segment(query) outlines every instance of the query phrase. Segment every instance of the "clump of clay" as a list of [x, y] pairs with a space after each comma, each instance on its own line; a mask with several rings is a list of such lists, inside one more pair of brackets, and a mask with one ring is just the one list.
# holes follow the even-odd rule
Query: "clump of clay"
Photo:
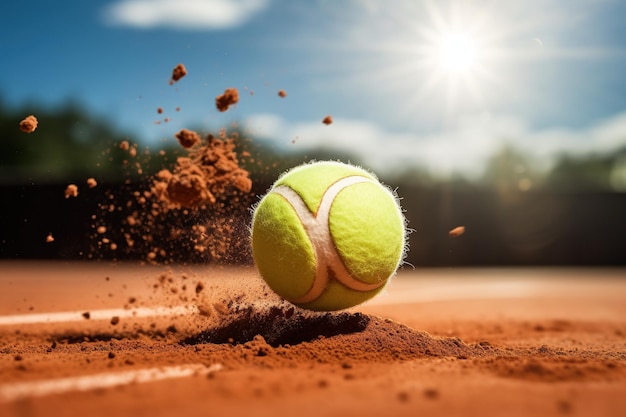
[[32, 133], [36, 129], [38, 125], [38, 121], [34, 115], [29, 115], [20, 122], [19, 127], [22, 132], [28, 133]]
[[[245, 144], [236, 132], [229, 134], [224, 128], [216, 135], [201, 136], [192, 130], [183, 129], [175, 135], [184, 151], [174, 162], [136, 184], [128, 180], [125, 187], [115, 195], [109, 193], [107, 201], [100, 204], [101, 216], [93, 226], [92, 237], [94, 253], [90, 256], [112, 256], [116, 259], [134, 258], [138, 255], [150, 263], [195, 262], [249, 262], [251, 255], [248, 240], [249, 208], [253, 201], [252, 182], [244, 164], [252, 162], [251, 154], [241, 149]], [[143, 176], [140, 164], [148, 161], [149, 155], [147, 151], [137, 155], [134, 163], [124, 161], [128, 167], [136, 167], [139, 174]], [[125, 142], [121, 147], [129, 152], [136, 147]]]
[[78, 187], [74, 184], [70, 184], [66, 187], [65, 192], [65, 198], [76, 197], [78, 196]]
[[283, 91], [282, 89], [278, 91], [278, 93], [279, 97], [284, 98], [288, 95], [287, 94], [284, 89]]
[[55, 239], [54, 238], [52, 234], [53, 233], [51, 233], [47, 235], [46, 239], [46, 243], [50, 243], [54, 242]]
[[333, 121], [332, 116], [328, 115], [327, 116], [326, 115], [322, 121], [323, 124], [329, 125], [333, 123]]
[[93, 178], [88, 178], [86, 181], [87, 184], [89, 188], [95, 188], [97, 185], [97, 181]]
[[463, 226], [458, 226], [449, 231], [449, 236], [452, 237], [458, 237], [464, 234], [465, 232], [465, 227]]
[[[188, 157], [178, 157], [173, 172], [167, 169], [160, 171], [157, 175], [152, 188], [152, 193], [162, 202], [169, 206], [177, 207], [196, 208], [203, 205], [210, 205], [216, 203], [217, 197], [227, 195], [231, 189], [246, 193], [250, 192], [252, 184], [247, 171], [239, 167], [238, 161], [234, 151], [235, 145], [231, 138], [220, 139], [208, 134], [206, 143], [202, 146], [191, 150]], [[184, 136], [193, 136], [194, 132], [188, 131]]]
[[239, 100], [239, 96], [237, 88], [227, 88], [222, 95], [216, 97], [216, 105], [217, 109], [221, 112], [225, 112], [230, 106], [236, 104]]
[[185, 66], [181, 63], [176, 66], [173, 70], [171, 79], [170, 84], [172, 84], [176, 82], [188, 74]]
[[178, 132], [175, 136], [183, 148], [190, 148], [192, 147], [201, 141], [200, 135], [193, 131], [187, 129], [183, 129]]

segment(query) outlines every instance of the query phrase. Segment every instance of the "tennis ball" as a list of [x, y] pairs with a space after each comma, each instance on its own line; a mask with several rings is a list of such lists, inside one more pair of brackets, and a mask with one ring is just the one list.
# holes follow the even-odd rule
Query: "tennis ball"
[[405, 252], [405, 220], [395, 195], [378, 181], [374, 175], [358, 167], [334, 161], [323, 161], [297, 166], [281, 176], [255, 208], [252, 221], [252, 250], [255, 263], [262, 277], [273, 291], [286, 300], [302, 308], [317, 311], [329, 311], [345, 309], [362, 303], [380, 292], [401, 263]]

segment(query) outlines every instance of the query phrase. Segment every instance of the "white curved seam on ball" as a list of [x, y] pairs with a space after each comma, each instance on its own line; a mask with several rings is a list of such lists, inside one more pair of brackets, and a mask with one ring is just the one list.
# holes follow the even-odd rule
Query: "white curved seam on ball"
[[316, 215], [310, 211], [298, 193], [289, 187], [283, 185], [276, 187], [273, 191], [282, 196], [290, 203], [299, 217], [313, 245], [316, 257], [316, 276], [310, 290], [303, 296], [289, 300], [298, 303], [307, 303], [315, 300], [323, 293], [329, 281], [328, 268], [331, 268], [336, 279], [345, 286], [353, 290], [365, 292], [379, 288], [384, 282], [369, 284], [357, 280], [350, 275], [341, 259], [335, 245], [330, 231], [329, 216], [332, 204], [340, 191], [349, 186], [365, 182], [376, 183], [369, 178], [358, 176], [349, 176], [341, 179], [330, 186], [323, 195]]
[[315, 300], [322, 294], [328, 283], [328, 273], [326, 260], [321, 248], [311, 236], [311, 231], [317, 229], [317, 221], [313, 213], [311, 213], [301, 197], [291, 188], [287, 186], [278, 186], [272, 190], [287, 200], [287, 201], [293, 208], [303, 225], [313, 247], [316, 263], [316, 273], [311, 288], [302, 296], [288, 299], [289, 301], [297, 303], [307, 303]]

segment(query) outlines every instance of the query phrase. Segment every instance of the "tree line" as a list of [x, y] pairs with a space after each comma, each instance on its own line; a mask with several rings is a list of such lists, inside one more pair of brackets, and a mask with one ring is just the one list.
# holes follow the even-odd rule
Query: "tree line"
[[[0, 184], [13, 184], [62, 182], [84, 177], [97, 177], [106, 182], [120, 182], [132, 177], [154, 173], [172, 163], [182, 151], [175, 141], [161, 145], [157, 150], [139, 142], [137, 161], [141, 162], [141, 171], [128, 164], [126, 154], [117, 145], [125, 140], [134, 142], [132, 137], [104, 118], [90, 113], [77, 103], [70, 102], [53, 110], [35, 107], [11, 108], [0, 102], [0, 137], [2, 141], [0, 156]], [[558, 192], [592, 191], [613, 192], [626, 192], [626, 131], [624, 146], [609, 153], [593, 153], [582, 155], [561, 154], [547, 170], [536, 166], [532, 157], [510, 145], [497, 150], [487, 161], [482, 176], [471, 179], [461, 176], [443, 179], [434, 178], [418, 166], [408, 168], [391, 178], [383, 178], [386, 182], [398, 185], [436, 187], [444, 183], [449, 186], [493, 189], [504, 192], [539, 190]], [[322, 149], [314, 152], [285, 154], [236, 131], [239, 135], [238, 147], [249, 154], [254, 162], [246, 166], [253, 178], [264, 184], [270, 183], [277, 175], [292, 166], [308, 160], [331, 158], [359, 162], [355, 156]], [[35, 114], [41, 127], [30, 135], [20, 131], [18, 127], [21, 120], [29, 114]]]

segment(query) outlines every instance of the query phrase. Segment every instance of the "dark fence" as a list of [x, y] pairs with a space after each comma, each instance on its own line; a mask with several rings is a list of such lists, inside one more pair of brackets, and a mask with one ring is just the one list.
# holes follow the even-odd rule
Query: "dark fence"
[[[626, 265], [626, 194], [608, 193], [550, 193], [537, 191], [505, 193], [482, 190], [442, 188], [401, 188], [399, 192], [410, 228], [415, 230], [409, 236], [410, 247], [406, 261], [416, 266], [501, 266], [524, 265], [562, 265], [609, 266]], [[87, 259], [94, 248], [92, 215], [101, 215], [99, 205], [107, 200], [104, 190], [117, 188], [101, 185], [93, 189], [82, 187], [78, 198], [64, 198], [65, 185], [0, 186], [0, 259]], [[457, 226], [465, 226], [465, 234], [455, 238], [449, 236], [448, 231]], [[237, 220], [243, 227], [249, 223], [249, 213], [244, 210]], [[131, 252], [117, 258], [143, 258], [146, 254], [135, 254]], [[51, 232], [55, 239], [54, 243], [46, 243], [46, 236]], [[244, 262], [251, 262], [248, 255], [234, 258]], [[245, 235], [237, 239], [248, 239]]]
[[[443, 266], [582, 265], [593, 266], [626, 265], [626, 194], [606, 193], [562, 193], [530, 192], [502, 193], [482, 191], [456, 190], [427, 190], [411, 189], [403, 193], [406, 212], [410, 227], [416, 230], [411, 236], [409, 262], [425, 266]], [[457, 226], [465, 226], [465, 234], [456, 238], [449, 237], [448, 231]]]

